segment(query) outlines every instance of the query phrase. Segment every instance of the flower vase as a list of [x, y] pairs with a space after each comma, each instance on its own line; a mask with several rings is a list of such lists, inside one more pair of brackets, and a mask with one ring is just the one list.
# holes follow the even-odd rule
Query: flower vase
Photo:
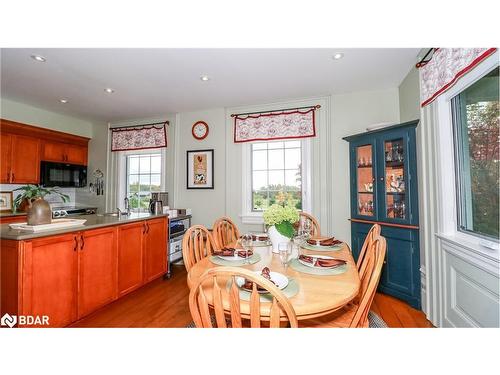
[[268, 228], [268, 235], [272, 245], [272, 249], [273, 253], [279, 253], [278, 244], [281, 243], [289, 243], [290, 241], [289, 237], [284, 236], [278, 232], [274, 225]]

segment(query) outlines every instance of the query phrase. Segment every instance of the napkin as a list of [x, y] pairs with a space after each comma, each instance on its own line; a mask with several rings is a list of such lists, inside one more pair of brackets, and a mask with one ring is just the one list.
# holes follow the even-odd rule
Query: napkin
[[252, 235], [252, 240], [255, 241], [264, 241], [268, 240], [268, 236], [266, 234], [263, 234], [259, 235]]
[[214, 253], [212, 254], [219, 256], [234, 256], [235, 249], [233, 248], [222, 248], [224, 249], [214, 251]]
[[[243, 250], [241, 250], [237, 252], [237, 255], [240, 257], [245, 258], [246, 256], [247, 251]], [[253, 255], [253, 251], [252, 250], [248, 250], [248, 257], [252, 256]]]
[[333, 237], [321, 240], [309, 239], [308, 241], [307, 239], [307, 243], [312, 245], [329, 246], [334, 246], [334, 245], [342, 243], [342, 242], [343, 241], [337, 240]]
[[313, 257], [304, 255], [299, 255], [299, 259], [307, 263], [314, 264], [315, 267], [325, 267], [332, 268], [340, 266], [346, 264], [347, 262], [343, 260], [339, 259], [333, 259], [317, 257]]

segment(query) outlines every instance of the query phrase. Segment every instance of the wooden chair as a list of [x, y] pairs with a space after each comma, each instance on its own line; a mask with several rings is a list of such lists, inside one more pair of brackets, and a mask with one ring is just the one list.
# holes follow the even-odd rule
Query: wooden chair
[[311, 236], [314, 237], [320, 236], [320, 227], [319, 223], [315, 217], [307, 213], [301, 211], [299, 214], [300, 218], [299, 219], [299, 223], [301, 223], [307, 221], [311, 222], [311, 226], [312, 230]]
[[211, 255], [216, 247], [215, 241], [207, 228], [201, 225], [194, 225], [187, 230], [183, 237], [182, 246], [183, 260], [187, 271], [189, 272], [192, 266], [202, 259]]
[[230, 218], [226, 217], [221, 217], [214, 222], [213, 229], [213, 236], [216, 244], [218, 248], [222, 248], [236, 241], [240, 238], [240, 233], [236, 225]]
[[361, 281], [359, 299], [358, 303], [354, 304], [350, 304], [340, 310], [328, 315], [312, 319], [302, 322], [300, 326], [314, 328], [353, 328], [368, 327], [368, 314], [375, 295], [378, 284], [380, 279], [382, 268], [386, 253], [386, 241], [384, 237], [378, 236], [370, 245], [366, 250], [365, 259], [365, 265], [360, 276]]
[[379, 237], [381, 232], [381, 228], [379, 224], [374, 224], [369, 231], [366, 237], [359, 254], [356, 265], [359, 273], [363, 264], [363, 259], [365, 256], [366, 251], [368, 247], [372, 244], [375, 239], [375, 238]]
[[[236, 277], [240, 276], [253, 282], [253, 289], [250, 296], [249, 306], [250, 328], [260, 328], [263, 321], [269, 322], [270, 328], [279, 328], [283, 320], [287, 319], [291, 328], [298, 327], [295, 311], [287, 298], [272, 282], [249, 270], [237, 267], [217, 267], [206, 271], [200, 278], [197, 284], [192, 287], [189, 297], [189, 307], [194, 322], [197, 328], [213, 328], [214, 323], [217, 328], [241, 328], [246, 325], [242, 322], [240, 293], [236, 281]], [[257, 290], [257, 284], [269, 291], [273, 301], [261, 306], [260, 296]], [[209, 303], [213, 308], [215, 319], [212, 318]], [[224, 306], [230, 311], [226, 317]], [[229, 289], [227, 285], [228, 279], [230, 282]], [[265, 305], [269, 305], [269, 309], [265, 309]], [[224, 300], [228, 303], [223, 304]]]

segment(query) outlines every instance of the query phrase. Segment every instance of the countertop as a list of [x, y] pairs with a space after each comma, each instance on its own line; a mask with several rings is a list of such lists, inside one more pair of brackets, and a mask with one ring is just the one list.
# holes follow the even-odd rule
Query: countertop
[[78, 219], [83, 219], [87, 220], [83, 225], [61, 229], [37, 232], [30, 232], [11, 229], [8, 224], [0, 224], [0, 239], [7, 240], [26, 240], [75, 232], [82, 231], [104, 227], [118, 225], [150, 219], [164, 217], [168, 217], [168, 214], [160, 214], [156, 215], [148, 213], [133, 213], [128, 216], [124, 216], [120, 218], [114, 216], [92, 215], [85, 215], [71, 216], [71, 218]]

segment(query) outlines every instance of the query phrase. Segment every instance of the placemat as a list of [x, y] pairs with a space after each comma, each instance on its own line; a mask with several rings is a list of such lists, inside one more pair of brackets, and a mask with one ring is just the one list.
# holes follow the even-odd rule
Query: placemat
[[343, 245], [342, 244], [336, 245], [330, 247], [326, 247], [320, 246], [311, 245], [305, 242], [305, 243], [301, 245], [301, 247], [308, 250], [312, 250], [321, 252], [322, 251], [326, 252], [335, 251], [341, 250]]
[[347, 264], [331, 269], [314, 268], [306, 266], [299, 262], [297, 258], [290, 260], [289, 266], [295, 270], [299, 272], [304, 273], [315, 275], [336, 275], [341, 274], [347, 271]]
[[216, 256], [210, 256], [209, 260], [213, 263], [218, 265], [229, 266], [243, 266], [251, 264], [255, 264], [261, 260], [261, 256], [257, 253], [255, 253], [248, 259], [248, 263], [246, 263], [244, 257], [240, 260], [236, 261], [230, 261], [222, 259]]
[[[289, 278], [289, 283], [284, 289], [280, 290], [289, 298], [294, 296], [298, 293], [299, 289], [299, 285], [297, 281], [293, 278]], [[242, 300], [249, 301], [251, 293], [247, 291], [240, 289], [239, 291], [240, 299]], [[260, 294], [260, 302], [272, 302], [272, 294]], [[228, 280], [226, 287], [229, 292], [230, 284], [231, 280]]]

